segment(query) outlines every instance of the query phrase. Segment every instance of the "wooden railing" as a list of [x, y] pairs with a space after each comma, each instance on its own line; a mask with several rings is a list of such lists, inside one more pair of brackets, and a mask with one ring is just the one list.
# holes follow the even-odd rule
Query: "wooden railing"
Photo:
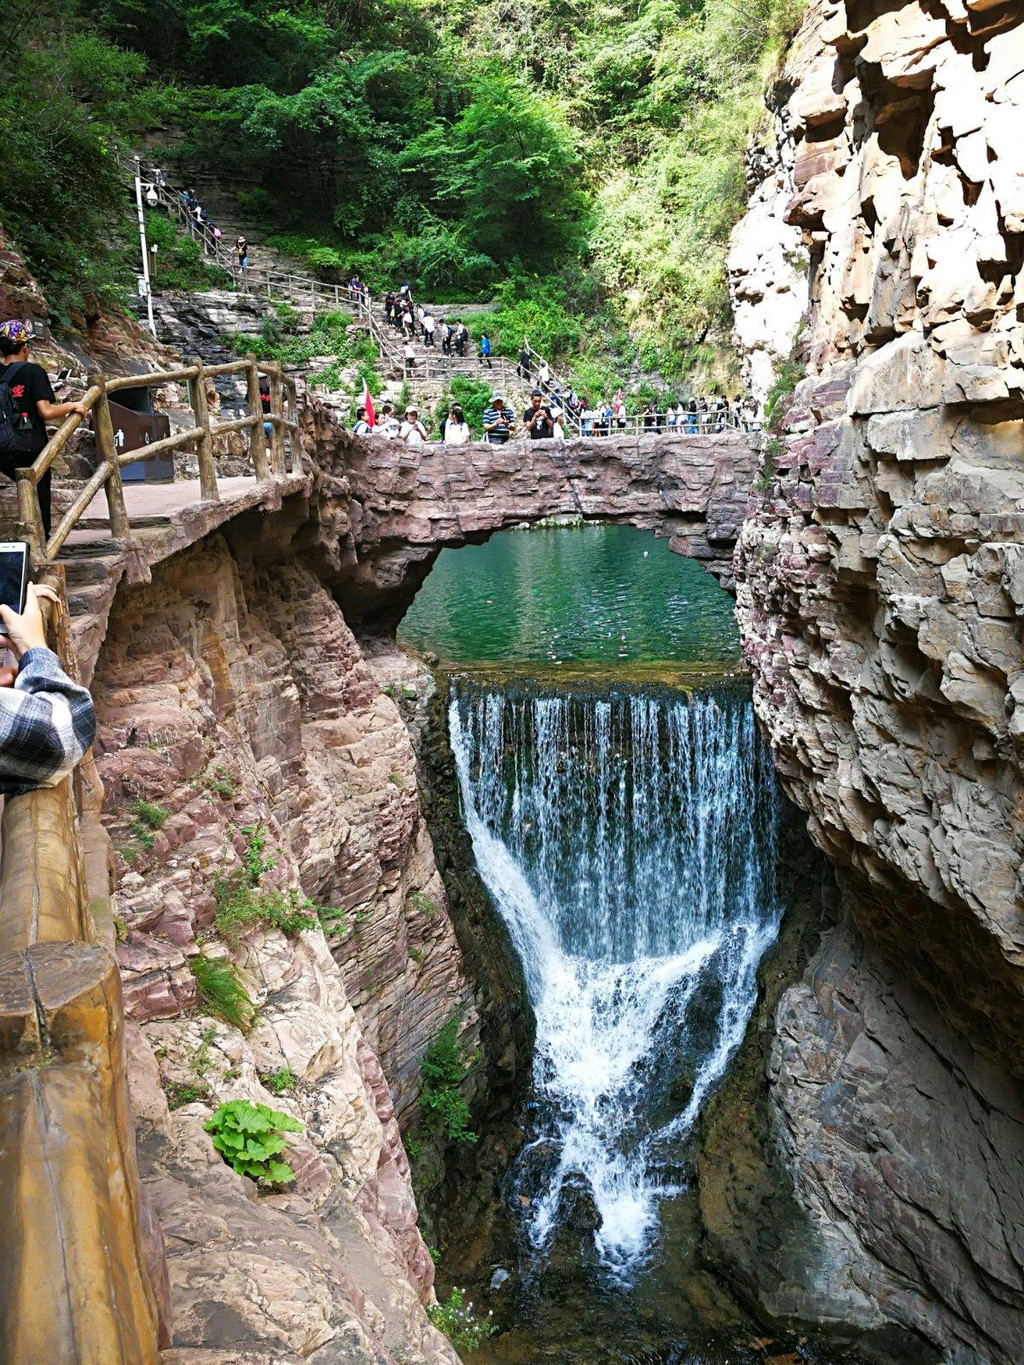
[[[194, 449], [198, 460], [201, 502], [219, 500], [214, 440], [233, 432], [247, 432], [249, 454], [257, 481], [278, 480], [301, 470], [301, 448], [298, 436], [296, 385], [277, 362], [259, 362], [251, 358], [207, 367], [201, 360], [174, 370], [109, 379], [90, 374], [84, 401], [87, 415], [70, 414], [32, 465], [17, 470], [20, 534], [30, 544], [35, 569], [53, 561], [99, 491], [105, 490], [112, 538], [129, 550], [133, 542], [121, 476], [123, 466], [180, 450]], [[123, 390], [187, 383], [195, 426], [131, 451], [118, 453], [108, 399]], [[37, 485], [87, 418], [91, 419], [96, 443], [97, 468], [47, 538], [44, 531]], [[247, 383], [247, 415], [215, 423], [211, 421], [206, 382], [220, 376], [245, 375]], [[262, 412], [260, 374], [268, 377], [271, 403], [269, 413]], [[271, 426], [268, 451], [264, 422]]]

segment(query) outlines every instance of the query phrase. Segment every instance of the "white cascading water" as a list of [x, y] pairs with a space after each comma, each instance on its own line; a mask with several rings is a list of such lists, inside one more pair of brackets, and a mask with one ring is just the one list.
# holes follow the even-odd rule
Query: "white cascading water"
[[449, 719], [465, 814], [481, 876], [500, 910], [522, 962], [536, 1021], [535, 1095], [543, 1169], [528, 1205], [529, 1237], [541, 1254], [557, 1229], [567, 1193], [586, 1182], [600, 1223], [593, 1236], [599, 1260], [615, 1275], [626, 1280], [643, 1262], [657, 1232], [659, 1201], [678, 1188], [676, 1153], [745, 1029], [755, 999], [757, 962], [776, 934], [780, 911], [775, 884], [775, 838], [778, 802], [771, 765], [757, 732], [749, 697], [737, 690], [713, 690], [693, 695], [629, 690], [551, 695], [524, 689], [499, 691], [461, 681], [454, 684]]

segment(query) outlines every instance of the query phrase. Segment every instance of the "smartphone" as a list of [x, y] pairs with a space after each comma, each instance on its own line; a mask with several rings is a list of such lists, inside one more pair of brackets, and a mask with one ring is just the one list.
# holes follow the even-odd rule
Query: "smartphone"
[[[24, 610], [27, 590], [29, 563], [29, 547], [27, 542], [0, 542], [0, 604], [7, 605], [20, 615]], [[7, 634], [0, 620], [0, 634]]]

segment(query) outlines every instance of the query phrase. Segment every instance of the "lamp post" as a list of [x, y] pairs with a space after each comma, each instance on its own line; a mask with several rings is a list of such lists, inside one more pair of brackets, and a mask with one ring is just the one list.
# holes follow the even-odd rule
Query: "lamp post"
[[143, 284], [147, 307], [149, 328], [155, 338], [157, 334], [153, 309], [148, 247], [146, 240], [144, 212], [141, 182], [141, 172], [140, 159], [138, 155], [134, 156], [135, 167], [135, 188], [143, 273]]

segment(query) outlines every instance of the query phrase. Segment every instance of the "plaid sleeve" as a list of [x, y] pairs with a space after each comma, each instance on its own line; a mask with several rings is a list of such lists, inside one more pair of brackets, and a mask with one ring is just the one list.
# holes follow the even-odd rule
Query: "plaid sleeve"
[[14, 795], [59, 782], [79, 761], [91, 745], [95, 732], [95, 713], [89, 692], [65, 675], [55, 654], [47, 648], [32, 648], [22, 656], [18, 676], [12, 688], [0, 688], [0, 793]]

